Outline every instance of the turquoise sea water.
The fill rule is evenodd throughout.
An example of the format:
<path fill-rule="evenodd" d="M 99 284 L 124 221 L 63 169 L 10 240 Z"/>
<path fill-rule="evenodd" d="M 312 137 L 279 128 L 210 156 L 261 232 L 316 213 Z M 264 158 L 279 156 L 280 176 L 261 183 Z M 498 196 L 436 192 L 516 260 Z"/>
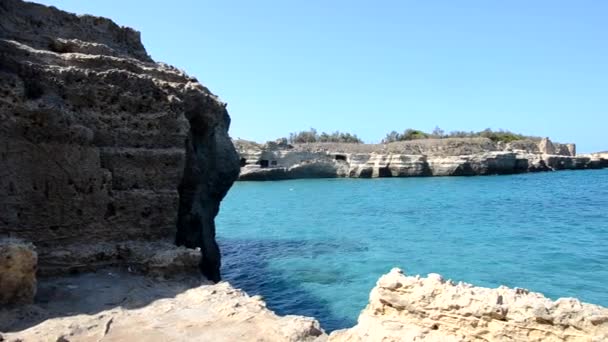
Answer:
<path fill-rule="evenodd" d="M 379 277 L 397 265 L 410 274 L 440 273 L 447 278 L 469 282 L 479 286 L 495 287 L 502 284 L 542 292 L 550 298 L 576 297 L 584 301 L 608 306 L 608 169 L 583 171 L 567 171 L 506 176 L 360 179 L 322 179 L 267 182 L 239 182 L 230 190 L 217 219 L 218 238 L 223 252 L 223 277 L 234 285 L 250 293 L 263 295 L 269 307 L 278 313 L 315 316 L 327 331 L 354 325 L 359 313 L 367 304 L 369 292 Z"/>

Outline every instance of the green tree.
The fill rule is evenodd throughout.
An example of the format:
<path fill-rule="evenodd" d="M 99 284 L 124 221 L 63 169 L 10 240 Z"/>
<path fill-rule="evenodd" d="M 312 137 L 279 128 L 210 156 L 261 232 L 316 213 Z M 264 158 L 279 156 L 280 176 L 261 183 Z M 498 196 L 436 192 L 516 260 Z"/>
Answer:
<path fill-rule="evenodd" d="M 401 139 L 399 140 L 412 140 L 425 139 L 429 137 L 429 134 L 426 133 L 422 131 L 413 129 L 406 129 L 402 135 Z"/>

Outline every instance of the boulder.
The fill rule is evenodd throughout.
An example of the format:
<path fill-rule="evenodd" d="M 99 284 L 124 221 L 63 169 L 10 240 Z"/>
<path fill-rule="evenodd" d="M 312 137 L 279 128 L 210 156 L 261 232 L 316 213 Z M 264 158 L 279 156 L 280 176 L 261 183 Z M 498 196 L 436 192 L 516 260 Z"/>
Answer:
<path fill-rule="evenodd" d="M 0 239 L 0 307 L 32 303 L 37 289 L 36 284 L 37 254 L 32 244 L 16 239 Z"/>

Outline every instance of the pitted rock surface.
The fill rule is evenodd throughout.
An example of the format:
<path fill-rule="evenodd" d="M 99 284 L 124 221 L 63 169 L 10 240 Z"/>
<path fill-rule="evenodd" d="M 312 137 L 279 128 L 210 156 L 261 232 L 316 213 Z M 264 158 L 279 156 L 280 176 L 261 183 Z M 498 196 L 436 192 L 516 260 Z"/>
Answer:
<path fill-rule="evenodd" d="M 0 236 L 20 237 L 34 243 L 44 255 L 47 250 L 57 250 L 66 245 L 83 245 L 111 241 L 176 239 L 179 245 L 202 248 L 202 270 L 210 279 L 219 280 L 219 251 L 215 242 L 214 220 L 220 202 L 239 172 L 238 157 L 227 133 L 230 121 L 225 104 L 194 78 L 175 68 L 152 60 L 141 43 L 138 31 L 117 25 L 108 19 L 85 15 L 79 16 L 41 5 L 14 0 L 2 0 L 0 4 L 0 195 Z M 46 268 L 46 260 L 41 257 L 40 268 Z"/>
<path fill-rule="evenodd" d="M 242 140 L 236 140 L 235 144 L 240 155 L 240 180 L 273 180 L 307 178 L 339 178 L 343 177 L 358 178 L 393 177 L 458 176 L 513 174 L 529 172 L 583 169 L 598 169 L 606 166 L 599 158 L 587 156 L 576 156 L 575 144 L 565 144 L 553 143 L 547 137 L 540 140 L 520 140 L 509 143 L 495 142 L 487 138 L 447 138 L 445 139 L 426 139 L 378 144 L 326 143 L 315 143 L 287 145 L 270 142 L 263 144 Z"/>
<path fill-rule="evenodd" d="M 540 294 L 523 289 L 512 289 L 502 286 L 495 289 L 476 287 L 470 284 L 447 281 L 437 274 L 429 274 L 427 278 L 407 276 L 399 269 L 393 269 L 391 272 L 381 277 L 371 292 L 369 304 L 362 312 L 355 327 L 333 332 L 328 339 L 333 342 L 350 341 L 473 341 L 606 341 L 608 337 L 608 308 L 584 303 L 572 298 L 563 298 L 553 301 Z"/>

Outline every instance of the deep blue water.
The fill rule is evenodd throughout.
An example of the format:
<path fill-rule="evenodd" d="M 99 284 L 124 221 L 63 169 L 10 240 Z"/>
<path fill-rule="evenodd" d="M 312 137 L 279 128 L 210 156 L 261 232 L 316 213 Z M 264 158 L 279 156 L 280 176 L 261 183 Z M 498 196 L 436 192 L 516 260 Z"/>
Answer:
<path fill-rule="evenodd" d="M 439 273 L 447 278 L 469 282 L 479 286 L 495 287 L 502 284 L 542 292 L 550 298 L 576 297 L 584 301 L 608 306 L 608 169 L 583 171 L 571 171 L 505 176 L 365 179 L 326 179 L 265 182 L 237 182 L 230 191 L 217 218 L 218 239 L 222 249 L 224 278 L 249 293 L 263 295 L 269 307 L 278 313 L 315 316 L 328 331 L 354 325 L 358 315 L 367 303 L 369 292 L 379 277 L 396 265 L 409 274 Z"/>

